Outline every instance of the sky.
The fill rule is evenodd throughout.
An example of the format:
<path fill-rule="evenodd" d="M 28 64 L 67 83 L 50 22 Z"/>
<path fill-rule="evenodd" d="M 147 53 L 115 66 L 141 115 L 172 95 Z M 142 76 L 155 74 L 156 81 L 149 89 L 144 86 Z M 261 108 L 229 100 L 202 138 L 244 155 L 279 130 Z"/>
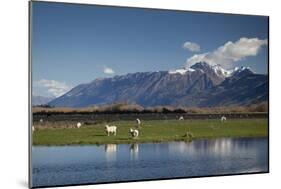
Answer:
<path fill-rule="evenodd" d="M 33 94 L 44 96 L 59 96 L 81 83 L 88 83 L 97 78 L 110 77 L 129 73 L 153 71 L 167 71 L 190 66 L 199 61 L 205 61 L 211 64 L 219 64 L 226 69 L 231 69 L 238 66 L 248 66 L 257 73 L 267 74 L 268 58 L 268 18 L 260 16 L 251 16 L 224 14 L 217 14 L 181 11 L 112 7 L 91 5 L 39 2 L 32 2 L 32 40 L 32 68 Z"/>

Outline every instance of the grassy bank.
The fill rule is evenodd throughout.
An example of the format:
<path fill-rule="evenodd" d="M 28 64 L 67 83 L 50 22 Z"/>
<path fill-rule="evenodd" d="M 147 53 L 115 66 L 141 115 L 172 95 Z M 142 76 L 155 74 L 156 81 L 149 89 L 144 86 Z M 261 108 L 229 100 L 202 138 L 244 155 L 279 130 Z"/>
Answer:
<path fill-rule="evenodd" d="M 33 145 L 71 145 L 94 144 L 126 143 L 160 142 L 169 141 L 191 140 L 189 138 L 184 136 L 186 132 L 191 132 L 193 135 L 193 139 L 203 138 L 226 137 L 261 137 L 268 136 L 268 124 L 267 119 L 234 119 L 232 120 L 228 120 L 224 123 L 222 123 L 218 120 L 186 120 L 182 121 L 174 120 L 163 120 L 143 121 L 140 129 L 139 127 L 140 134 L 138 138 L 134 139 L 129 135 L 129 129 L 135 126 L 135 121 L 119 121 L 108 123 L 111 125 L 117 125 L 117 136 L 106 136 L 104 128 L 105 124 L 100 124 L 83 126 L 79 129 L 75 128 L 47 128 L 36 129 L 33 135 Z"/>

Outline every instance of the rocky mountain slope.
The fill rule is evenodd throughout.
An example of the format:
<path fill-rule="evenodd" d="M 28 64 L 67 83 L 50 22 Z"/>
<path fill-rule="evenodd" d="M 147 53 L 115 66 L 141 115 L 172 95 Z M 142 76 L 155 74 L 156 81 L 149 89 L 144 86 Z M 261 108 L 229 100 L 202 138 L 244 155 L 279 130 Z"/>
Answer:
<path fill-rule="evenodd" d="M 255 74 L 249 68 L 243 67 L 232 70 L 225 70 L 219 65 L 212 66 L 204 62 L 199 62 L 188 68 L 184 68 L 176 70 L 153 72 L 144 72 L 132 73 L 125 75 L 109 78 L 97 79 L 89 83 L 78 85 L 65 94 L 51 101 L 49 105 L 55 106 L 74 107 L 84 107 L 96 104 L 106 104 L 120 102 L 136 103 L 145 106 L 168 105 L 195 107 L 203 107 L 229 105 L 243 105 L 260 102 L 268 100 L 268 79 L 267 75 Z"/>

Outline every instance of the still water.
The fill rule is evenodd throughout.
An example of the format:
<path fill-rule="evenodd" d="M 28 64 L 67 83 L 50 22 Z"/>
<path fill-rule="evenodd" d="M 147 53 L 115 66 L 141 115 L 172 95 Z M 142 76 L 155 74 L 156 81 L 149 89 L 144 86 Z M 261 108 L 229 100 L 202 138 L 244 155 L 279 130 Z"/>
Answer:
<path fill-rule="evenodd" d="M 37 146 L 32 148 L 32 177 L 34 187 L 44 186 L 65 185 L 89 183 L 95 183 L 121 181 L 185 177 L 215 175 L 234 174 L 241 173 L 268 172 L 268 138 L 221 138 L 223 139 L 197 140 L 189 143 L 183 142 L 172 142 L 152 144 L 121 144 L 117 145 L 113 144 L 96 146 L 97 145 L 83 146 L 59 146 L 51 147 Z"/>

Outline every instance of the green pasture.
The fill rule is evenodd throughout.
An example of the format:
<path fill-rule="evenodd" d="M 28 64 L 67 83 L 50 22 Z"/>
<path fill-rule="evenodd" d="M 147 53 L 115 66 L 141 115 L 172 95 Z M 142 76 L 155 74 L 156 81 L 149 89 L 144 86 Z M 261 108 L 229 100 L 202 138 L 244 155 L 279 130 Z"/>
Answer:
<path fill-rule="evenodd" d="M 92 125 L 84 125 L 80 128 L 35 128 L 33 135 L 33 145 L 75 145 L 98 144 L 132 143 L 158 142 L 171 141 L 188 141 L 200 138 L 231 137 L 264 137 L 268 136 L 268 119 L 229 119 L 223 123 L 219 120 L 211 120 L 186 120 L 182 121 L 176 120 L 160 120 L 142 121 L 141 127 L 138 128 L 135 121 L 118 121 L 107 123 L 103 123 Z M 117 136 L 107 136 L 105 132 L 105 124 L 113 125 L 117 126 Z M 130 127 L 138 129 L 140 134 L 137 138 L 132 138 L 129 132 Z M 192 133 L 192 137 L 185 136 L 187 132 Z"/>

